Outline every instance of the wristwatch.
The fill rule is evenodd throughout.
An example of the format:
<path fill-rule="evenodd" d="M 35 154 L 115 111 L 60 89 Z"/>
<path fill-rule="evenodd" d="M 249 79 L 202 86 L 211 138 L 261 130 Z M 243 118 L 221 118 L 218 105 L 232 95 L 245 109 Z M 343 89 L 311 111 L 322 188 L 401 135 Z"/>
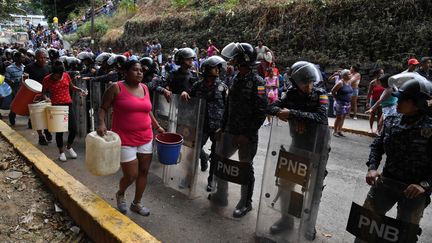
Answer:
<path fill-rule="evenodd" d="M 429 190 L 430 188 L 430 186 L 428 182 L 426 181 L 422 181 L 418 184 L 426 190 Z"/>

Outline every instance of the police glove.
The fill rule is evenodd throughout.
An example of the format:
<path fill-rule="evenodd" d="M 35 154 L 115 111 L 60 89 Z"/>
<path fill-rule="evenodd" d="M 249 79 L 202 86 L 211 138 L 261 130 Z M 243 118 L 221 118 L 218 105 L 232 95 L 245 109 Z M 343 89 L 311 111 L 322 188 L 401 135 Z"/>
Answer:
<path fill-rule="evenodd" d="M 284 121 L 288 121 L 289 114 L 289 110 L 285 108 L 281 110 L 277 113 L 277 117 L 281 120 Z"/>
<path fill-rule="evenodd" d="M 419 185 L 415 184 L 411 184 L 404 190 L 404 194 L 408 199 L 412 199 L 417 197 L 424 193 L 425 191 L 425 189 Z"/>
<path fill-rule="evenodd" d="M 366 180 L 367 184 L 372 186 L 376 184 L 377 179 L 380 177 L 380 173 L 376 170 L 369 170 L 366 176 Z"/>

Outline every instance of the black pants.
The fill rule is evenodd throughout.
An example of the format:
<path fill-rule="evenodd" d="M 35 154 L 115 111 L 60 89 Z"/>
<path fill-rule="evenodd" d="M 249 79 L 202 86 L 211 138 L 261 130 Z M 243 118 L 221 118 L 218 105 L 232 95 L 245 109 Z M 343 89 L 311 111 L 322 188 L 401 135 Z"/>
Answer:
<path fill-rule="evenodd" d="M 203 133 L 200 156 L 201 160 L 205 159 L 206 155 L 204 154 L 206 154 L 203 148 L 209 139 L 212 142 L 211 147 L 211 151 L 209 157 L 210 167 L 208 179 L 208 183 L 209 185 L 212 183 L 213 179 L 213 174 L 216 166 L 215 155 L 216 144 L 215 137 L 215 133 L 214 131 L 212 132 L 207 132 Z"/>
<path fill-rule="evenodd" d="M 12 99 L 14 99 L 19 90 L 21 83 L 22 82 L 16 82 L 11 85 L 10 84 L 12 91 Z M 10 109 L 9 116 L 9 121 L 11 125 L 15 125 L 16 114 L 11 110 Z"/>
<path fill-rule="evenodd" d="M 55 106 L 68 106 L 69 108 L 68 127 L 68 136 L 67 143 L 68 145 L 72 145 L 76 136 L 77 131 L 77 127 L 76 120 L 72 104 L 58 104 Z M 64 144 L 63 139 L 63 132 L 57 132 L 56 135 L 56 143 L 58 148 L 63 148 Z"/>

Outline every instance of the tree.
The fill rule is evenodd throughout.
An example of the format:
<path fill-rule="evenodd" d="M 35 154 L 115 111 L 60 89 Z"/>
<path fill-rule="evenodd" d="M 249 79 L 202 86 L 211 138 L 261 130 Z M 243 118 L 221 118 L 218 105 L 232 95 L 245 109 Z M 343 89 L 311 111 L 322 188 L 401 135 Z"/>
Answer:
<path fill-rule="evenodd" d="M 70 13 L 75 12 L 79 9 L 77 8 L 88 7 L 90 4 L 90 0 L 41 0 L 42 6 L 43 11 L 45 15 L 50 22 L 52 21 L 53 17 L 57 17 L 59 18 L 59 22 L 61 23 L 66 21 Z M 55 11 L 57 11 L 57 16 L 55 16 Z"/>
<path fill-rule="evenodd" d="M 21 4 L 25 3 L 27 1 L 21 0 L 0 0 L 0 19 L 5 20 L 11 19 L 10 13 L 11 14 L 25 14 L 25 11 L 21 8 Z"/>

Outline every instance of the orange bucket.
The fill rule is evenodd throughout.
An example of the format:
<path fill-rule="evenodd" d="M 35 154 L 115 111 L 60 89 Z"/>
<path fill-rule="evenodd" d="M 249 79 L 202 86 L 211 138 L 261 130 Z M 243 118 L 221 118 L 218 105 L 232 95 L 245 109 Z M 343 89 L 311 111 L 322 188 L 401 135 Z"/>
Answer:
<path fill-rule="evenodd" d="M 42 84 L 34 80 L 30 79 L 26 79 L 21 86 L 18 92 L 13 100 L 11 104 L 11 110 L 18 115 L 27 116 L 29 115 L 29 110 L 28 105 L 33 103 L 33 101 L 36 95 L 42 92 Z"/>

